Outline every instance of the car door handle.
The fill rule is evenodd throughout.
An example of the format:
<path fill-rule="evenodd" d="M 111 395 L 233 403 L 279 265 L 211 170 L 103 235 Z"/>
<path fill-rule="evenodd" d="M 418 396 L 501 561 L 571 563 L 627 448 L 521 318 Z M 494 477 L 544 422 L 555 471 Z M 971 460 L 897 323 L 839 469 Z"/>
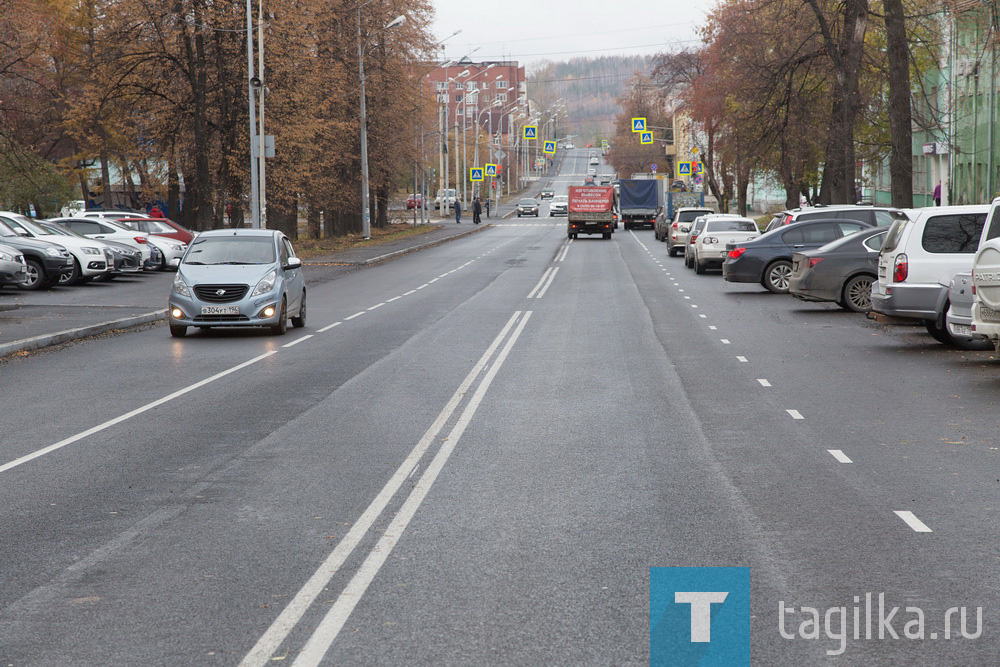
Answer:
<path fill-rule="evenodd" d="M 805 244 L 796 244 L 791 247 L 795 248 L 801 248 L 805 247 Z"/>

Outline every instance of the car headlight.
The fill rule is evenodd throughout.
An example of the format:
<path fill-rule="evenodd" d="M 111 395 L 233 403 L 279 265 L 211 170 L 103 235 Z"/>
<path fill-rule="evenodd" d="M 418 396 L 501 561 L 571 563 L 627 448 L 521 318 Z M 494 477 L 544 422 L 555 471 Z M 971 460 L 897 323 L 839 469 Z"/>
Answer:
<path fill-rule="evenodd" d="M 190 290 L 182 278 L 181 274 L 178 272 L 175 276 L 173 283 L 173 288 L 174 292 L 182 296 L 189 297 L 191 296 Z"/>
<path fill-rule="evenodd" d="M 273 269 L 262 278 L 252 292 L 251 297 L 254 297 L 259 295 L 268 293 L 273 290 L 277 275 L 276 269 Z"/>
<path fill-rule="evenodd" d="M 83 247 L 82 250 L 85 254 L 92 255 L 100 255 L 101 253 L 98 248 L 90 247 Z"/>
<path fill-rule="evenodd" d="M 52 257 L 58 257 L 62 256 L 62 251 L 57 248 L 46 248 L 45 251 L 46 254 Z"/>
<path fill-rule="evenodd" d="M 0 260 L 10 262 L 16 261 L 15 260 L 14 256 L 0 251 Z"/>

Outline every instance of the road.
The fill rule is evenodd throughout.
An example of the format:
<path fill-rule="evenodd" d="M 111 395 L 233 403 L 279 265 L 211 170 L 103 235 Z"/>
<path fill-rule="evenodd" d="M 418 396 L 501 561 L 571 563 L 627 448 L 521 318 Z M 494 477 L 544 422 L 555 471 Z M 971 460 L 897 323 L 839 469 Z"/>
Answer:
<path fill-rule="evenodd" d="M 564 220 L 548 218 L 545 201 L 539 219 L 504 219 L 496 228 L 313 286 L 307 327 L 284 336 L 209 331 L 171 340 L 164 325 L 96 339 L 0 365 L 0 503 L 0 660 L 12 665 L 343 664 L 649 664 L 649 567 L 750 567 L 751 577 L 750 659 L 755 664 L 812 664 L 839 648 L 837 639 L 782 638 L 778 603 L 797 610 L 861 607 L 861 638 L 849 638 L 839 661 L 851 664 L 994 664 L 998 653 L 997 374 L 995 355 L 947 350 L 917 329 L 884 327 L 852 314 L 689 271 L 645 230 L 567 241 Z M 927 639 L 864 639 L 865 593 L 900 607 L 894 630 L 902 636 L 906 605 L 926 614 Z M 930 639 L 952 606 L 984 609 L 979 639 Z M 557 193 L 584 179 L 588 151 L 578 148 L 552 180 Z M 787 615 L 786 633 L 798 634 L 804 614 Z"/>

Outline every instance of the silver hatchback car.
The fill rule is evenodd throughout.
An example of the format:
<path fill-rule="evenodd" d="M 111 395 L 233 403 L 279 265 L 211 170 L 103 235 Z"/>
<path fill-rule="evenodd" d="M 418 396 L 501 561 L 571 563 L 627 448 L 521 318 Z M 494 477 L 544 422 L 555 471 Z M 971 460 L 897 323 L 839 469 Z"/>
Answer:
<path fill-rule="evenodd" d="M 304 327 L 306 323 L 306 291 L 299 258 L 295 256 L 291 243 L 282 232 L 274 230 L 232 229 L 202 232 L 195 237 L 180 261 L 169 300 L 169 328 L 172 336 L 183 337 L 190 326 L 206 329 L 212 327 L 269 327 L 273 334 L 282 335 L 286 332 L 289 316 L 294 327 Z"/>

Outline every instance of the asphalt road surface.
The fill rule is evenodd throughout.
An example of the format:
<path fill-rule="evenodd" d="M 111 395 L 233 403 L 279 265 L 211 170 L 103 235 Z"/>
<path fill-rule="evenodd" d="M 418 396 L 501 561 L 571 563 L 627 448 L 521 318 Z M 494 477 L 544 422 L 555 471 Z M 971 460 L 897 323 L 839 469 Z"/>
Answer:
<path fill-rule="evenodd" d="M 490 230 L 312 286 L 308 326 L 278 338 L 262 332 L 206 331 L 171 340 L 164 325 L 82 342 L 0 364 L 0 662 L 13 665 L 344 664 L 649 664 L 650 567 L 750 567 L 749 658 L 756 665 L 812 664 L 833 658 L 847 664 L 997 664 L 1000 456 L 996 435 L 1000 366 L 993 354 L 950 351 L 914 328 L 887 328 L 826 305 L 806 305 L 755 286 L 724 284 L 717 272 L 696 276 L 645 230 L 567 241 L 564 220 L 550 218 L 545 200 L 539 219 L 506 219 Z M 803 608 L 846 609 L 848 634 L 860 606 L 860 636 L 840 642 L 821 625 L 814 640 Z M 900 608 L 893 624 L 897 639 L 865 639 L 865 594 Z M 558 194 L 584 179 L 589 152 L 577 148 L 552 180 Z M 982 607 L 982 633 L 975 638 L 958 637 L 959 615 L 950 616 L 951 639 L 943 639 L 946 609 L 965 606 L 969 634 Z M 925 614 L 925 639 L 904 638 L 905 606 Z"/>

